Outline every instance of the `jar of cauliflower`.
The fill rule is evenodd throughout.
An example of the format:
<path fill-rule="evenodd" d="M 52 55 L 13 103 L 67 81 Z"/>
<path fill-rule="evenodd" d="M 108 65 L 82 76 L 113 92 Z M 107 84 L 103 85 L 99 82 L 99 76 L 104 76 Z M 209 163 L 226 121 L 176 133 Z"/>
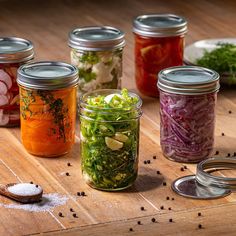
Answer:
<path fill-rule="evenodd" d="M 77 28 L 71 31 L 69 35 L 69 45 L 71 48 L 71 63 L 78 68 L 79 77 L 79 81 L 78 92 L 79 97 L 86 92 L 90 92 L 97 89 L 115 89 L 120 88 L 121 83 L 122 69 L 122 54 L 125 43 L 124 37 L 124 33 L 116 28 L 105 26 L 101 27 L 95 26 L 93 27 L 87 27 Z"/>

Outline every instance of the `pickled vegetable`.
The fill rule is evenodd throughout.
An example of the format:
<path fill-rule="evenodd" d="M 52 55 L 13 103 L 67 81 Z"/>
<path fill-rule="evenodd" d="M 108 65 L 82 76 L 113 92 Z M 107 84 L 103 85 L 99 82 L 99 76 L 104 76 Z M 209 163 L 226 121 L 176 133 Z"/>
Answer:
<path fill-rule="evenodd" d="M 31 90 L 20 87 L 21 123 L 21 134 L 24 147 L 32 154 L 40 156 L 58 156 L 67 153 L 71 148 L 74 143 L 75 130 L 76 102 L 76 87 L 60 90 L 56 90 L 52 91 L 48 90 Z"/>
<path fill-rule="evenodd" d="M 138 166 L 139 125 L 140 109 L 141 104 L 139 98 L 130 94 L 126 89 L 123 89 L 121 93 L 107 94 L 100 95 L 95 93 L 91 96 L 86 97 L 86 100 L 82 99 L 80 114 L 81 127 L 81 147 L 82 169 L 84 178 L 89 185 L 95 188 L 112 191 L 129 187 L 133 183 L 137 176 Z"/>
<path fill-rule="evenodd" d="M 102 51 L 94 52 L 86 51 L 82 52 L 72 48 L 71 55 L 71 60 L 72 64 L 78 68 L 79 74 L 79 96 L 86 92 L 91 91 L 98 89 L 115 89 L 120 87 L 120 80 L 122 73 L 122 49 L 118 49 L 114 51 Z"/>
<path fill-rule="evenodd" d="M 183 36 L 167 37 L 146 37 L 135 34 L 135 72 L 136 84 L 139 91 L 143 94 L 148 96 L 157 97 L 159 93 L 156 85 L 157 83 L 157 76 L 158 72 L 165 68 L 181 65 L 183 64 L 183 50 L 184 38 Z"/>
<path fill-rule="evenodd" d="M 200 95 L 177 95 L 161 92 L 160 97 L 161 105 L 160 109 L 161 117 L 161 146 L 165 156 L 176 161 L 185 162 L 197 162 L 210 156 L 213 149 L 214 139 L 215 110 L 216 98 L 216 93 Z"/>
<path fill-rule="evenodd" d="M 17 64 L 8 64 L 0 65 L 0 126 L 14 126 L 19 125 L 20 121 L 20 117 L 19 98 L 19 90 L 16 81 L 17 68 L 19 67 L 19 63 Z"/>

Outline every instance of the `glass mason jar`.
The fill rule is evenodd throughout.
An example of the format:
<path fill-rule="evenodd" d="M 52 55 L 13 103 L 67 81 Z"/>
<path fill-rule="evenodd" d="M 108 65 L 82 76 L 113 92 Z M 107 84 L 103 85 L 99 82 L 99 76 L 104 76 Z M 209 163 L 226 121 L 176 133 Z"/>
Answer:
<path fill-rule="evenodd" d="M 11 37 L 7 37 L 3 38 L 0 38 L 0 127 L 7 127 L 18 126 L 20 123 L 19 93 L 19 89 L 16 81 L 17 75 L 17 69 L 22 65 L 28 62 L 33 59 L 34 55 L 33 46 L 31 42 L 27 40 L 21 38 Z"/>
<path fill-rule="evenodd" d="M 78 68 L 79 78 L 78 94 L 80 97 L 83 93 L 99 89 L 115 89 L 120 88 L 121 83 L 122 69 L 122 54 L 125 43 L 124 37 L 124 33 L 119 30 L 115 28 L 106 26 L 100 27 L 95 26 L 93 27 L 88 27 L 78 28 L 71 31 L 69 35 L 69 45 L 71 48 L 71 63 Z"/>
<path fill-rule="evenodd" d="M 77 73 L 77 69 L 73 66 L 66 63 L 58 62 L 36 62 L 31 64 L 26 65 L 19 67 L 17 81 L 20 88 L 20 103 L 21 125 L 21 138 L 24 146 L 28 152 L 34 155 L 46 157 L 50 157 L 62 155 L 68 152 L 72 147 L 74 143 L 76 119 L 76 93 L 78 80 Z"/>
<path fill-rule="evenodd" d="M 219 75 L 214 71 L 200 67 L 188 66 L 181 66 L 164 69 L 159 74 L 159 78 L 158 85 L 160 93 L 160 139 L 161 146 L 164 156 L 172 160 L 179 162 L 198 162 L 209 157 L 212 153 L 214 142 L 215 110 L 217 95 L 219 88 Z"/>
<path fill-rule="evenodd" d="M 121 90 L 115 90 L 106 89 L 102 90 L 98 90 L 84 94 L 80 101 L 80 122 L 81 154 L 82 170 L 83 176 L 87 184 L 94 188 L 109 191 L 115 191 L 127 188 L 133 184 L 137 176 L 138 170 L 139 136 L 139 132 L 142 100 L 136 94 L 129 92 L 125 89 Z"/>
<path fill-rule="evenodd" d="M 136 18 L 133 23 L 133 29 L 135 40 L 135 73 L 136 85 L 139 91 L 144 95 L 154 97 L 158 97 L 159 95 L 158 90 L 156 85 L 158 72 L 167 67 L 183 65 L 183 59 L 184 37 L 187 31 L 187 23 L 185 19 L 176 15 L 166 14 L 153 14 L 151 15 L 141 15 Z"/>

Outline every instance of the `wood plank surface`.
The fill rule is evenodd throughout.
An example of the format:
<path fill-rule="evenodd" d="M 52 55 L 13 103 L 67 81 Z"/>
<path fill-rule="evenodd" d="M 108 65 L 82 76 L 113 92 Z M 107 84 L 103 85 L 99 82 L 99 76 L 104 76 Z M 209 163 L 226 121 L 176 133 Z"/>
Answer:
<path fill-rule="evenodd" d="M 169 161 L 163 156 L 160 148 L 159 127 L 159 100 L 141 96 L 143 100 L 143 114 L 141 121 L 139 175 L 134 185 L 128 190 L 112 193 L 95 190 L 86 185 L 82 178 L 80 164 L 80 146 L 77 129 L 77 136 L 75 145 L 70 153 L 59 158 L 38 158 L 27 153 L 21 144 L 19 128 L 0 128 L 0 183 L 32 181 L 41 185 L 46 193 L 57 193 L 65 196 L 69 199 L 65 204 L 45 212 L 32 212 L 6 208 L 2 205 L 12 204 L 10 200 L 0 196 L 0 235 L 35 235 L 39 234 L 52 235 L 133 235 L 235 235 L 236 199 L 235 192 L 224 198 L 207 201 L 187 199 L 177 195 L 171 190 L 171 183 L 178 177 L 195 173 L 196 165 L 188 163 L 186 171 L 180 171 L 184 164 Z M 132 29 L 132 20 L 136 15 L 148 13 L 172 13 L 185 16 L 188 21 L 189 31 L 186 37 L 186 45 L 204 38 L 235 37 L 236 33 L 236 2 L 232 0 L 195 0 L 191 1 L 131 0 L 110 1 L 100 0 L 49 0 L 45 1 L 23 0 L 0 1 L 0 36 L 16 36 L 30 39 L 35 44 L 36 60 L 59 60 L 70 62 L 69 51 L 67 44 L 68 32 L 75 27 L 93 25 L 110 25 L 122 29 L 126 34 L 126 44 L 124 55 L 122 86 L 137 92 L 134 77 L 134 45 Z M 222 157 L 236 153 L 236 101 L 235 88 L 222 88 L 218 96 L 215 139 L 215 152 L 217 149 Z M 77 192 L 86 192 L 86 197 L 77 196 Z M 152 160 L 150 165 L 143 164 L 146 159 Z M 70 207 L 77 216 L 73 217 Z M 151 218 L 155 218 L 157 222 L 153 223 Z M 64 217 L 58 216 L 61 211 Z M 141 225 L 137 225 L 137 221 L 141 221 Z M 163 181 L 168 184 L 163 187 Z M 154 161 L 153 155 L 158 156 Z M 69 161 L 71 166 L 66 166 Z M 139 208 L 144 207 L 144 212 Z M 197 216 L 200 211 L 202 216 Z M 157 175 L 157 169 L 161 174 Z M 231 170 L 230 174 L 236 174 Z"/>

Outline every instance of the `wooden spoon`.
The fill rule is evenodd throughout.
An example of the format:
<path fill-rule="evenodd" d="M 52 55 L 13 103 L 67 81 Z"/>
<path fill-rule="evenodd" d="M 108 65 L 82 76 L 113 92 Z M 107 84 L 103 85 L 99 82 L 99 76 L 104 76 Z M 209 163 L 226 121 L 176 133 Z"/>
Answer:
<path fill-rule="evenodd" d="M 43 192 L 43 189 L 39 186 L 37 185 L 32 184 L 32 185 L 32 187 L 36 187 L 37 186 L 38 190 L 37 193 L 32 192 L 32 194 L 27 194 L 27 195 L 23 193 L 17 193 L 17 194 L 10 191 L 9 191 L 8 187 L 9 188 L 16 185 L 23 184 L 31 185 L 31 184 L 27 183 L 12 183 L 4 185 L 2 183 L 0 186 L 0 194 L 5 196 L 16 201 L 23 203 L 29 203 L 38 202 L 41 200 Z"/>

